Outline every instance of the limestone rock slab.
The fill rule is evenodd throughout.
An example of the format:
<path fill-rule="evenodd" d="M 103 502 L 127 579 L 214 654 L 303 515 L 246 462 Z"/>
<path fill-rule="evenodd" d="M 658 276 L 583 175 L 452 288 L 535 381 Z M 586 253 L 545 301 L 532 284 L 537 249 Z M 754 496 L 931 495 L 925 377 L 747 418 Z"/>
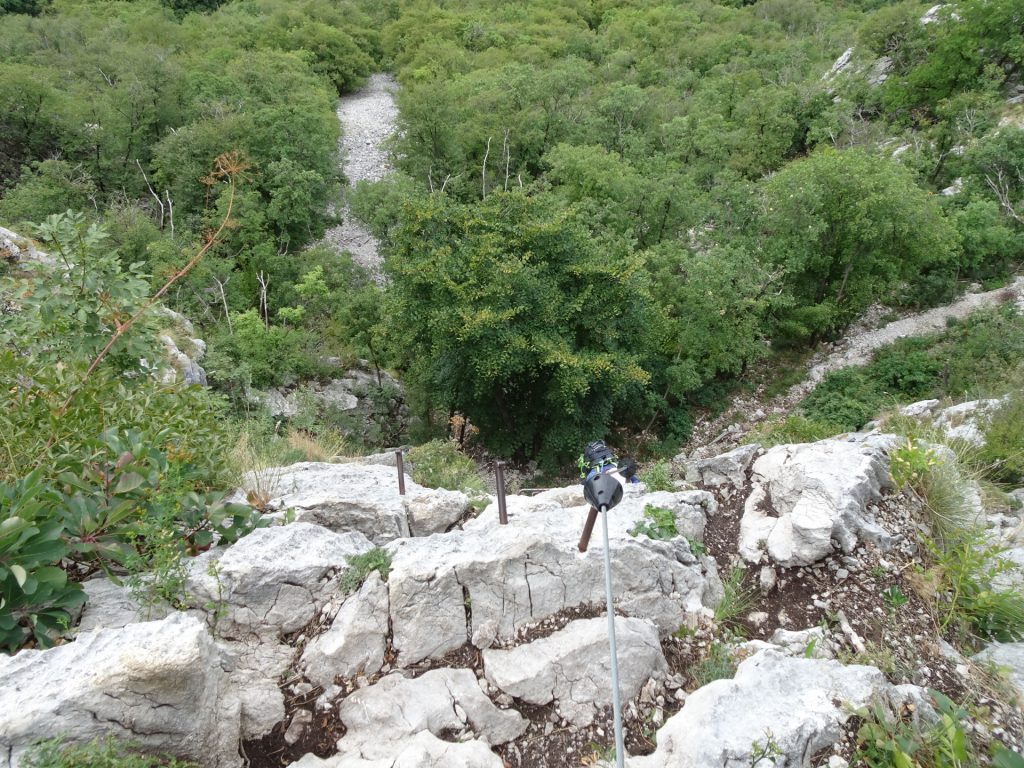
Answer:
<path fill-rule="evenodd" d="M 346 600 L 327 631 L 307 644 L 302 656 L 301 666 L 310 681 L 327 689 L 336 677 L 349 678 L 362 674 L 369 675 L 379 671 L 384 664 L 389 608 L 387 587 L 377 572 L 372 572 L 358 591 Z"/>
<path fill-rule="evenodd" d="M 880 445 L 886 444 L 885 435 L 871 441 L 825 440 L 818 443 L 775 446 L 754 462 L 752 469 L 753 488 L 746 501 L 741 524 L 739 551 L 750 562 L 758 562 L 764 551 L 776 563 L 785 567 L 811 564 L 832 553 L 834 539 L 841 550 L 848 553 L 864 538 L 884 545 L 893 538 L 878 525 L 868 511 L 868 505 L 881 499 L 883 490 L 891 488 L 887 457 Z"/>
<path fill-rule="evenodd" d="M 876 668 L 864 666 L 845 666 L 835 661 L 789 657 L 772 650 L 765 650 L 741 663 L 733 679 L 715 681 L 690 694 L 683 709 L 667 721 L 657 734 L 657 751 L 650 756 L 628 760 L 630 768 L 674 768 L 678 766 L 725 767 L 750 765 L 752 742 L 763 740 L 768 729 L 781 752 L 775 765 L 806 766 L 808 757 L 838 741 L 852 708 L 864 706 L 876 698 L 896 697 L 897 693 Z"/>
<path fill-rule="evenodd" d="M 603 556 L 598 532 L 586 553 L 579 553 L 577 546 L 589 507 L 562 507 L 550 499 L 536 500 L 510 496 L 508 525 L 500 527 L 487 511 L 460 530 L 440 536 L 396 540 L 387 546 L 394 559 L 388 582 L 393 639 L 400 666 L 412 664 L 426 658 L 437 658 L 471 640 L 478 628 L 494 621 L 494 639 L 510 639 L 519 629 L 571 607 L 604 604 Z M 618 608 L 627 615 L 650 618 L 663 632 L 673 631 L 707 607 L 716 605 L 723 591 L 712 559 L 694 557 L 682 536 L 666 542 L 631 536 L 627 532 L 642 518 L 645 503 L 678 504 L 676 523 L 693 538 L 702 539 L 705 510 L 713 508 L 713 497 L 704 491 L 678 494 L 633 494 L 608 513 L 614 591 Z"/>
<path fill-rule="evenodd" d="M 253 635 L 270 639 L 297 631 L 312 619 L 317 609 L 329 595 L 337 594 L 337 576 L 345 570 L 350 556 L 368 551 L 373 545 L 360 533 L 337 534 L 320 526 L 307 523 L 294 523 L 288 525 L 257 529 L 228 548 L 211 550 L 193 559 L 186 589 L 199 606 L 210 612 L 219 635 L 231 639 L 243 638 Z"/>
<path fill-rule="evenodd" d="M 241 766 L 237 748 L 240 731 L 240 704 L 229 687 L 227 674 L 220 666 L 220 655 L 204 624 L 195 617 L 176 613 L 160 621 L 131 624 L 119 629 L 103 629 L 80 634 L 74 642 L 44 651 L 25 650 L 12 657 L 0 657 L 0 766 L 16 768 L 25 749 L 35 742 L 62 734 L 71 743 L 82 743 L 107 734 L 139 743 L 147 751 L 167 753 L 215 768 Z"/>
<path fill-rule="evenodd" d="M 517 711 L 498 709 L 481 691 L 474 673 L 470 670 L 442 668 L 430 671 L 417 678 L 407 678 L 398 673 L 387 675 L 374 684 L 356 691 L 345 699 L 339 707 L 339 715 L 347 730 L 346 734 L 338 743 L 339 755 L 382 760 L 394 754 L 395 744 L 425 731 L 437 736 L 449 734 L 469 734 L 492 746 L 514 739 L 526 730 L 528 723 Z"/>
<path fill-rule="evenodd" d="M 441 740 L 426 730 L 410 738 L 391 743 L 392 753 L 387 757 L 380 759 L 365 758 L 354 754 L 338 755 L 323 759 L 310 754 L 291 764 L 291 768 L 425 768 L 429 766 L 443 766 L 447 768 L 503 768 L 503 761 L 481 740 L 472 740 L 455 743 Z"/>
<path fill-rule="evenodd" d="M 566 627 L 550 636 L 507 650 L 485 650 L 483 654 L 485 675 L 488 681 L 514 697 L 539 705 L 557 702 L 560 712 L 576 726 L 585 727 L 593 722 L 598 704 L 610 702 L 610 657 L 606 617 L 569 622 Z M 620 695 L 627 701 L 633 698 L 650 678 L 666 672 L 667 664 L 660 645 L 657 627 L 645 619 L 617 617 L 615 621 Z"/>
<path fill-rule="evenodd" d="M 297 521 L 314 523 L 339 533 L 358 531 L 379 545 L 394 539 L 410 535 L 405 497 L 399 495 L 396 469 L 387 466 L 314 462 L 301 462 L 294 465 L 263 471 L 271 480 L 260 480 L 265 485 L 269 485 L 270 507 L 295 509 Z M 405 477 L 406 491 L 409 497 L 429 496 L 430 491 Z M 248 478 L 247 484 L 252 485 L 256 478 Z"/>

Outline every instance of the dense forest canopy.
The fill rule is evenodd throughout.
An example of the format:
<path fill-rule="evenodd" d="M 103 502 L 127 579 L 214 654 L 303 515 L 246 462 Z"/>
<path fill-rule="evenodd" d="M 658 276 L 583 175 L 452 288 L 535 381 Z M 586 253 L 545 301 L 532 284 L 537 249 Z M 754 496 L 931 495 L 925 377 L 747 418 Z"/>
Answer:
<path fill-rule="evenodd" d="M 934 9 L 922 2 L 786 0 L 560 0 L 391 0 L 273 0 L 96 2 L 1 0 L 5 33 L 0 44 L 0 224 L 17 227 L 74 209 L 79 227 L 99 224 L 128 275 L 146 275 L 153 290 L 182 266 L 233 204 L 227 232 L 164 299 L 199 323 L 210 345 L 208 367 L 213 388 L 244 410 L 252 388 L 326 375 L 324 357 L 366 358 L 405 379 L 423 438 L 460 412 L 481 427 L 484 444 L 504 455 L 558 464 L 586 440 L 619 429 L 654 450 L 670 450 L 688 435 L 692 409 L 720 400 L 751 365 L 780 349 L 801 349 L 838 334 L 873 301 L 909 308 L 946 300 L 971 281 L 999 280 L 1019 265 L 1024 221 L 1024 132 L 1019 95 L 1024 57 L 1024 9 L 1016 0 L 962 0 Z M 334 101 L 383 69 L 399 78 L 400 131 L 390 141 L 397 173 L 348 194 L 349 204 L 382 241 L 388 281 L 379 287 L 344 255 L 316 244 L 342 196 Z M 210 175 L 216 156 L 241 151 L 248 163 L 235 188 Z"/>

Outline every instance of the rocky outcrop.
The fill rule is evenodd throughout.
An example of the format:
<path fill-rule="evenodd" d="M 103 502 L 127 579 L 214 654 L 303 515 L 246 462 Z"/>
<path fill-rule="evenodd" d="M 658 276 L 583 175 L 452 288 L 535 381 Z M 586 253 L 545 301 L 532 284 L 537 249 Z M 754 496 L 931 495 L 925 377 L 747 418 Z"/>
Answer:
<path fill-rule="evenodd" d="M 599 707 L 609 703 L 610 658 L 607 617 L 575 621 L 548 637 L 507 650 L 484 650 L 483 655 L 485 674 L 489 682 L 514 697 L 539 706 L 555 701 L 561 715 L 578 727 L 592 723 Z M 620 695 L 626 701 L 632 699 L 652 676 L 664 674 L 668 667 L 660 645 L 657 627 L 645 620 L 633 618 L 617 618 L 615 622 Z"/>
<path fill-rule="evenodd" d="M 360 675 L 370 675 L 379 671 L 384 663 L 389 610 L 387 586 L 375 571 L 366 580 L 359 591 L 348 598 L 335 617 L 328 631 L 312 640 L 306 647 L 302 655 L 301 666 L 308 680 L 327 689 L 337 677 L 350 678 Z"/>
<path fill-rule="evenodd" d="M 700 483 L 705 486 L 716 488 L 727 484 L 739 489 L 745 484 L 747 471 L 754 459 L 761 451 L 760 445 L 753 444 L 740 446 L 723 454 L 717 456 L 686 462 L 685 471 L 687 481 Z"/>
<path fill-rule="evenodd" d="M 264 472 L 261 477 L 247 477 L 246 486 L 268 485 L 269 508 L 292 509 L 298 521 L 313 523 L 340 533 L 352 531 L 360 532 L 379 545 L 397 538 L 413 535 L 427 535 L 445 530 L 469 510 L 469 501 L 465 494 L 457 491 L 427 489 L 405 477 L 406 495 L 400 495 L 396 470 L 390 466 L 304 462 Z"/>
<path fill-rule="evenodd" d="M 226 768 L 242 765 L 237 751 L 240 732 L 240 704 L 220 663 L 220 653 L 203 623 L 194 617 L 177 613 L 161 621 L 131 624 L 123 628 L 82 633 L 75 642 L 45 651 L 25 650 L 11 658 L 0 658 L 0 767 L 17 768 L 24 750 L 35 742 L 61 735 L 71 743 L 84 743 L 103 731 L 137 743 L 146 751 L 163 752 L 199 762 L 210 768 Z"/>
<path fill-rule="evenodd" d="M 629 768 L 673 768 L 678 765 L 706 768 L 729 768 L 751 765 L 752 745 L 767 747 L 769 739 L 779 753 L 773 765 L 796 766 L 809 765 L 811 756 L 835 743 L 840 737 L 842 725 L 852 716 L 852 710 L 878 700 L 901 699 L 910 694 L 888 684 L 880 671 L 868 666 L 845 666 L 835 661 L 788 657 L 773 650 L 765 650 L 740 664 L 733 679 L 713 682 L 692 693 L 681 711 L 667 721 L 657 734 L 657 751 L 650 756 L 628 760 Z"/>
<path fill-rule="evenodd" d="M 372 544 L 360 533 L 336 534 L 320 526 L 304 523 L 294 523 L 289 525 L 258 529 L 227 549 L 212 550 L 197 557 L 191 564 L 187 590 L 197 606 L 208 612 L 219 635 L 228 638 L 247 638 L 252 636 L 273 639 L 298 631 L 314 617 L 319 607 L 338 590 L 338 578 L 347 568 L 348 557 L 371 550 Z"/>
<path fill-rule="evenodd" d="M 339 709 L 339 715 L 347 730 L 346 734 L 338 743 L 339 754 L 344 757 L 368 759 L 393 759 L 407 747 L 404 743 L 424 731 L 439 737 L 452 738 L 459 742 L 464 738 L 477 738 L 489 745 L 502 744 L 519 736 L 528 727 L 525 719 L 516 711 L 498 709 L 482 691 L 474 674 L 470 670 L 442 668 L 430 671 L 417 678 L 407 678 L 398 673 L 386 676 L 376 683 L 353 693 L 343 701 Z"/>
<path fill-rule="evenodd" d="M 387 758 L 379 759 L 369 759 L 348 754 L 322 759 L 310 754 L 293 764 L 290 768 L 423 768 L 427 766 L 443 766 L 447 768 L 503 768 L 504 763 L 483 741 L 471 740 L 455 743 L 441 740 L 428 731 L 422 731 L 411 738 L 392 744 L 394 748 Z"/>
<path fill-rule="evenodd" d="M 576 548 L 589 507 L 562 507 L 550 499 L 509 496 L 510 525 L 500 526 L 487 512 L 445 536 L 396 540 L 387 547 L 393 556 L 389 587 L 393 643 L 400 665 L 410 665 L 427 658 L 438 658 L 471 640 L 477 629 L 494 621 L 494 637 L 508 640 L 521 628 L 574 606 L 604 604 L 603 557 L 595 541 L 585 554 Z M 721 598 L 721 586 L 713 560 L 693 557 L 683 536 L 667 542 L 633 537 L 627 532 L 642 518 L 647 496 L 633 496 L 608 513 L 614 588 L 618 608 L 627 615 L 648 618 L 666 633 L 693 619 Z M 703 510 L 714 503 L 708 493 L 665 494 L 687 512 L 676 515 L 682 526 L 697 539 L 703 530 Z"/>
<path fill-rule="evenodd" d="M 167 604 L 143 606 L 132 595 L 128 588 L 116 584 L 107 578 L 93 578 L 82 583 L 87 599 L 78 628 L 79 633 L 101 628 L 110 629 L 120 628 L 132 623 L 165 618 L 172 610 Z"/>
<path fill-rule="evenodd" d="M 752 465 L 753 488 L 745 503 L 741 524 L 739 549 L 744 559 L 756 563 L 765 555 L 780 566 L 810 565 L 839 549 L 848 554 L 859 541 L 864 539 L 885 545 L 892 537 L 874 521 L 868 511 L 868 504 L 882 499 L 882 491 L 891 487 L 887 457 L 880 446 L 885 443 L 880 438 L 870 442 L 852 442 L 836 439 L 810 444 L 774 446 Z"/>

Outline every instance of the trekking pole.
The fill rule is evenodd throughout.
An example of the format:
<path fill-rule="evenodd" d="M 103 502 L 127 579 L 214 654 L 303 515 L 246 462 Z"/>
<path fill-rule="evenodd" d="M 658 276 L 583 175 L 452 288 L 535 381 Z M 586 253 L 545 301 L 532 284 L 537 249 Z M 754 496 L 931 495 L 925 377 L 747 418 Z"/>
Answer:
<path fill-rule="evenodd" d="M 623 486 L 610 474 L 600 473 L 587 480 L 584 486 L 584 496 L 592 505 L 580 544 L 580 551 L 584 551 L 598 510 L 601 512 L 604 548 L 604 567 L 609 639 L 612 698 L 617 768 L 624 768 L 624 744 L 618 674 L 614 608 L 613 601 L 610 552 L 608 528 L 608 511 L 619 503 L 623 495 Z"/>

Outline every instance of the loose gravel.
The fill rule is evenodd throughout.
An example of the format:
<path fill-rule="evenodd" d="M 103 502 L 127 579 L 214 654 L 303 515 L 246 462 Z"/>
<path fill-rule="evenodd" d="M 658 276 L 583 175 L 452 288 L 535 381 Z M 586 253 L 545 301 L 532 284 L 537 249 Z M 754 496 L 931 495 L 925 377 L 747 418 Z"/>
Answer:
<path fill-rule="evenodd" d="M 378 181 L 386 177 L 392 169 L 384 143 L 396 130 L 398 111 L 395 99 L 398 83 L 391 75 L 378 73 L 370 77 L 366 86 L 357 92 L 340 99 L 336 113 L 344 134 L 339 143 L 343 171 L 351 188 L 359 181 Z M 382 263 L 377 240 L 362 224 L 353 220 L 346 203 L 339 212 L 343 223 L 326 231 L 323 242 L 338 250 L 351 252 L 354 262 L 368 269 L 377 283 L 383 282 Z"/>

